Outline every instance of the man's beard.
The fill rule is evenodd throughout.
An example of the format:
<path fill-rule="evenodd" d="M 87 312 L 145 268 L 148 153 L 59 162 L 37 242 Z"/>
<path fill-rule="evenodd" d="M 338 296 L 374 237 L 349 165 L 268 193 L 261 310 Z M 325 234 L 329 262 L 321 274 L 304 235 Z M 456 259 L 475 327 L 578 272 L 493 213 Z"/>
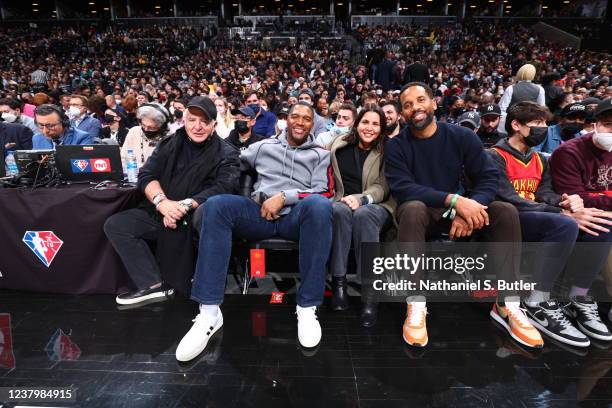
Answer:
<path fill-rule="evenodd" d="M 396 130 L 399 125 L 399 121 L 398 121 L 393 124 L 387 126 L 386 129 L 387 133 L 392 133 Z"/>
<path fill-rule="evenodd" d="M 422 130 L 424 129 L 432 123 L 434 118 L 434 113 L 432 112 L 427 112 L 426 114 L 426 118 L 416 123 L 411 119 L 408 121 L 408 125 L 413 129 L 418 130 Z"/>

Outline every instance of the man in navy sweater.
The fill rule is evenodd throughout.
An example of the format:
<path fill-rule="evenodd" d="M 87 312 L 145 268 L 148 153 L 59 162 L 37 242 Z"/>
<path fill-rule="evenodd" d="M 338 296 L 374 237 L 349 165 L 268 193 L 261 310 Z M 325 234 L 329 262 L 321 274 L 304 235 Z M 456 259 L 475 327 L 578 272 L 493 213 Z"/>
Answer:
<path fill-rule="evenodd" d="M 437 108 L 432 89 L 425 84 L 413 82 L 405 85 L 400 94 L 402 115 L 408 126 L 385 146 L 385 174 L 392 194 L 399 206 L 396 215 L 399 226 L 399 241 L 421 243 L 436 233 L 446 232 L 451 239 L 466 237 L 478 232 L 479 238 L 491 242 L 521 242 L 521 233 L 517 210 L 512 205 L 494 200 L 499 181 L 499 172 L 485 152 L 482 144 L 475 133 L 459 126 L 434 122 L 434 112 Z M 502 305 L 496 303 L 490 315 L 503 325 L 512 337 L 534 347 L 541 347 L 543 342 L 539 332 L 531 325 L 520 307 L 519 297 L 505 297 Z M 424 347 L 427 343 L 428 337 L 425 320 L 427 312 L 424 296 L 407 297 L 407 315 L 403 328 L 403 338 L 409 345 Z M 500 254 L 492 254 L 493 261 L 500 267 L 498 277 L 516 276 L 520 256 L 520 248 Z M 471 183 L 469 193 L 464 182 L 464 174 Z"/>

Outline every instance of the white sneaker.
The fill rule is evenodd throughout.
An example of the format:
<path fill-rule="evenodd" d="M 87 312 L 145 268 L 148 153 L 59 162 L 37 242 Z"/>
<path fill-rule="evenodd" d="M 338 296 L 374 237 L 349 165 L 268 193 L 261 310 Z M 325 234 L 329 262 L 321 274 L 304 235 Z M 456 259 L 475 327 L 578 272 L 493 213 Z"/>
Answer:
<path fill-rule="evenodd" d="M 298 305 L 296 308 L 296 312 L 298 323 L 298 340 L 301 345 L 306 348 L 311 348 L 317 346 L 320 342 L 322 336 L 321 329 L 316 312 L 316 306 L 302 308 Z"/>
<path fill-rule="evenodd" d="M 188 332 L 182 339 L 179 344 L 176 351 L 176 360 L 183 362 L 190 361 L 201 353 L 206 347 L 210 339 L 223 325 L 223 317 L 219 308 L 216 316 L 212 316 L 201 311 L 193 320 L 194 324 Z"/>

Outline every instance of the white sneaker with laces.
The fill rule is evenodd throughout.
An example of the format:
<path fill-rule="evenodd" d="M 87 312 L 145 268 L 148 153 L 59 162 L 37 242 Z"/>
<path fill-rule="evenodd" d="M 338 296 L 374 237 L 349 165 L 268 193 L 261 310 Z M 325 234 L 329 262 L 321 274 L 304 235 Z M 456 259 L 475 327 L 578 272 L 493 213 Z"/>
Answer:
<path fill-rule="evenodd" d="M 186 362 L 191 360 L 200 354 L 206 347 L 210 339 L 223 325 L 223 317 L 219 308 L 215 317 L 202 311 L 193 320 L 194 324 L 180 342 L 176 351 L 176 359 L 182 362 Z"/>
<path fill-rule="evenodd" d="M 320 342 L 322 335 L 321 329 L 316 312 L 316 306 L 302 308 L 298 305 L 296 308 L 296 312 L 298 324 L 298 338 L 299 342 L 303 347 L 310 348 L 317 346 Z"/>

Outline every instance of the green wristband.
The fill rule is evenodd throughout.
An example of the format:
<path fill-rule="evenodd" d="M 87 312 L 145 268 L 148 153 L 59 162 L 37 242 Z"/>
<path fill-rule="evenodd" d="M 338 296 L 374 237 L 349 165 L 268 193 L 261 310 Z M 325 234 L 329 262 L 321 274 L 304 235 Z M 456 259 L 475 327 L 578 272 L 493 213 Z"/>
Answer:
<path fill-rule="evenodd" d="M 456 215 L 456 211 L 454 208 L 458 200 L 459 196 L 458 194 L 454 194 L 451 199 L 450 205 L 449 205 L 448 209 L 444 212 L 442 216 L 443 218 L 452 220 L 454 219 Z"/>

